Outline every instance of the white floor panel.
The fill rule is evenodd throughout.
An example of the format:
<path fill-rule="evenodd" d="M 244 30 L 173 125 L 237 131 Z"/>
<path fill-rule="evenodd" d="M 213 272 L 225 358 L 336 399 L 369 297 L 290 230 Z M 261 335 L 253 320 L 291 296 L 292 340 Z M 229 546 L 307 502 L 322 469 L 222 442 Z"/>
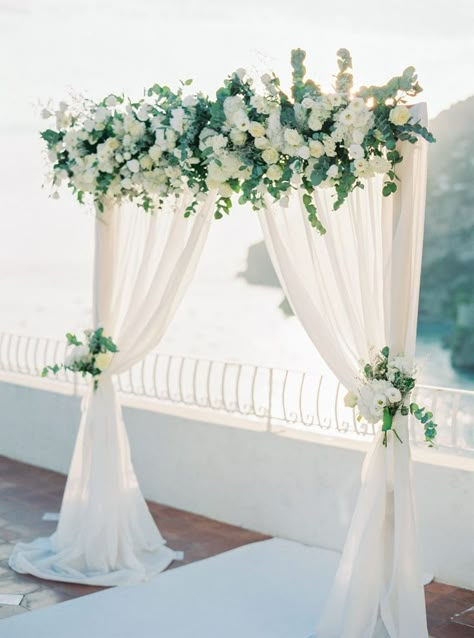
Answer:
<path fill-rule="evenodd" d="M 118 587 L 39 610 L 0 621 L 0 638 L 306 638 L 313 633 L 339 559 L 338 553 L 279 539 L 272 539 L 239 548 L 208 559 L 162 573 L 151 582 L 133 587 Z"/>

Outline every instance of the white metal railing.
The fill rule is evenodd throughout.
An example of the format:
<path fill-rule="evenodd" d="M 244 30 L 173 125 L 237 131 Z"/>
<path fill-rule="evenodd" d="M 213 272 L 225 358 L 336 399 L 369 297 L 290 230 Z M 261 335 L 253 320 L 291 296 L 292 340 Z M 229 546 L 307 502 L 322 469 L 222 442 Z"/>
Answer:
<path fill-rule="evenodd" d="M 287 370 L 257 365 L 201 359 L 158 353 L 152 353 L 129 371 L 118 377 L 118 388 L 121 393 L 195 409 L 239 416 L 265 423 L 268 430 L 277 426 L 308 431 L 368 439 L 374 435 L 373 425 L 357 421 L 354 410 L 346 408 L 343 403 L 344 389 L 334 378 L 311 372 Z M 474 391 L 430 386 L 417 386 L 415 400 L 430 408 L 438 423 L 438 444 L 441 449 L 465 453 L 474 453 Z M 0 372 L 28 377 L 39 377 L 44 366 L 64 359 L 66 348 L 65 342 L 52 339 L 0 333 Z M 86 382 L 79 376 L 62 370 L 54 381 L 73 385 L 73 393 L 80 393 Z M 409 434 L 413 443 L 423 443 L 422 427 L 413 420 Z M 44 384 L 52 383 L 46 378 Z"/>

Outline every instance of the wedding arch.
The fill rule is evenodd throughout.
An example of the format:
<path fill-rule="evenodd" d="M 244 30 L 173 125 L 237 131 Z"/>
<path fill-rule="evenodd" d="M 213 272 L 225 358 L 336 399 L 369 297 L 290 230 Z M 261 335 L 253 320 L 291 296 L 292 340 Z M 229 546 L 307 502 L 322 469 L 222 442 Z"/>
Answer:
<path fill-rule="evenodd" d="M 96 205 L 93 328 L 81 339 L 68 334 L 71 350 L 64 366 L 92 378 L 82 406 L 82 417 L 55 535 L 17 545 L 10 559 L 11 568 L 44 578 L 100 585 L 138 584 L 165 569 L 176 556 L 165 544 L 147 508 L 132 466 L 128 441 L 113 378 L 135 364 L 158 345 L 188 285 L 205 243 L 212 219 L 230 213 L 234 195 L 257 210 L 272 262 L 292 307 L 318 351 L 349 392 L 347 399 L 365 419 L 382 424 L 364 463 L 361 489 L 331 594 L 317 630 L 317 638 L 427 638 L 423 588 L 419 564 L 408 433 L 408 412 L 422 422 L 428 444 L 432 442 L 437 431 L 431 413 L 408 401 L 415 382 L 413 369 L 426 190 L 426 142 L 434 141 L 426 126 L 426 105 L 406 106 L 405 99 L 422 91 L 412 66 L 384 85 L 353 89 L 350 54 L 341 48 L 333 92 L 325 94 L 315 82 L 305 79 L 304 51 L 292 52 L 293 82 L 291 97 L 283 93 L 276 75 L 263 75 L 261 93 L 242 69 L 229 76 L 212 101 L 202 94 L 184 96 L 189 80 L 176 92 L 156 84 L 136 103 L 114 94 L 97 103 L 88 101 L 70 106 L 62 102 L 54 113 L 45 108 L 44 117 L 56 117 L 56 126 L 43 132 L 52 165 L 54 190 L 65 181 L 81 203 L 90 200 Z"/>

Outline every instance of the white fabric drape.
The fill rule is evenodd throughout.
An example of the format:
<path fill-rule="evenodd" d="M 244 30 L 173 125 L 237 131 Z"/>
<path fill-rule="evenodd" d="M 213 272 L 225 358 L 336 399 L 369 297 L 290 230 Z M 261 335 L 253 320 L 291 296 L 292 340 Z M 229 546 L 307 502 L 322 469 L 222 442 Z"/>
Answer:
<path fill-rule="evenodd" d="M 360 360 L 367 361 L 371 347 L 379 349 L 388 344 L 394 352 L 414 354 L 423 235 L 426 182 L 426 144 L 422 139 L 416 144 L 400 144 L 403 162 L 396 167 L 400 180 L 396 194 L 388 198 L 382 196 L 382 177 L 366 180 L 364 189 L 356 189 L 339 211 L 332 211 L 332 191 L 319 189 L 315 195 L 316 206 L 328 234 L 321 237 L 309 225 L 304 207 L 296 196 L 286 210 L 268 201 L 261 222 L 268 250 L 291 305 L 318 350 L 337 377 L 349 389 L 356 389 Z M 381 434 L 376 436 L 364 464 L 361 489 L 332 591 L 317 630 L 316 638 L 428 638 L 423 589 L 418 557 L 407 418 L 398 416 L 394 425 L 402 439 L 402 445 L 389 433 L 388 449 L 383 448 Z M 426 122 L 426 105 L 418 105 L 412 109 L 413 116 Z"/>
<path fill-rule="evenodd" d="M 119 349 L 108 369 L 101 375 L 98 390 L 89 389 L 83 401 L 83 412 L 63 500 L 57 532 L 52 536 L 17 545 L 10 559 L 10 566 L 20 573 L 31 573 L 42 578 L 98 585 L 121 585 L 141 582 L 165 569 L 177 555 L 167 547 L 151 516 L 141 492 L 132 466 L 128 439 L 112 377 L 130 368 L 159 343 L 193 274 L 209 231 L 213 210 L 214 195 L 210 194 L 194 216 L 185 220 L 183 212 L 193 197 L 187 193 L 152 216 L 131 203 L 107 208 L 96 222 L 94 285 L 94 327 L 103 326 L 105 335 L 113 338 Z"/>

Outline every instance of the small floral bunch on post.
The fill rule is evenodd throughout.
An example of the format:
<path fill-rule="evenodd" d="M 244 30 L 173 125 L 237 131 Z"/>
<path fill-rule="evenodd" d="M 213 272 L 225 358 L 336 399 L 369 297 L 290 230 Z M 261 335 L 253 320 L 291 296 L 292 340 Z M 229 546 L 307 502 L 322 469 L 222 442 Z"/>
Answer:
<path fill-rule="evenodd" d="M 356 392 L 349 392 L 344 399 L 346 407 L 358 407 L 359 413 L 358 420 L 364 419 L 368 422 L 374 424 L 382 420 L 383 446 L 387 447 L 387 432 L 391 430 L 398 440 L 402 442 L 401 438 L 393 427 L 393 420 L 398 411 L 402 415 L 406 416 L 410 413 L 423 424 L 426 442 L 432 448 L 436 435 L 437 424 L 432 421 L 433 414 L 415 403 L 408 403 L 409 398 L 415 386 L 415 368 L 411 358 L 403 354 L 391 355 L 389 347 L 385 346 L 380 352 L 375 353 L 370 362 L 365 364 L 362 371 L 361 385 Z"/>
<path fill-rule="evenodd" d="M 66 369 L 76 373 L 81 373 L 83 377 L 90 374 L 94 381 L 94 390 L 98 389 L 98 378 L 104 370 L 108 368 L 111 362 L 114 353 L 118 352 L 118 348 L 111 338 L 104 336 L 102 327 L 95 330 L 84 330 L 85 340 L 80 342 L 74 334 L 68 333 L 66 335 L 67 342 L 70 347 L 66 355 L 64 363 L 45 367 L 42 372 L 42 377 L 47 376 L 51 372 L 56 374 L 62 369 Z"/>

